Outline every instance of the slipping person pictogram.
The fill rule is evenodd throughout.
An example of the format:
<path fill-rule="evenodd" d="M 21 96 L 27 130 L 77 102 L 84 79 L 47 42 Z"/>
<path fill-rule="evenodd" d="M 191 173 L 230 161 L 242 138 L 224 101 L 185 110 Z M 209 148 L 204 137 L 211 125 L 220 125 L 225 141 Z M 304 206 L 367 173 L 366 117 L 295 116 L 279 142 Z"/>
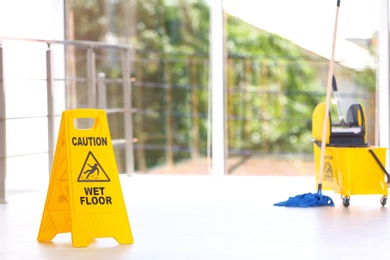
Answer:
<path fill-rule="evenodd" d="M 93 166 L 89 164 L 87 165 L 92 168 L 90 168 L 90 169 L 83 172 L 85 174 L 87 174 L 86 179 L 89 179 L 90 175 L 91 175 L 96 172 L 97 172 L 97 176 L 99 176 L 99 171 L 97 163 L 96 162 Z"/>
<path fill-rule="evenodd" d="M 80 182 L 108 182 L 111 180 L 110 179 L 102 166 L 90 150 L 87 155 L 82 167 L 77 181 Z"/>

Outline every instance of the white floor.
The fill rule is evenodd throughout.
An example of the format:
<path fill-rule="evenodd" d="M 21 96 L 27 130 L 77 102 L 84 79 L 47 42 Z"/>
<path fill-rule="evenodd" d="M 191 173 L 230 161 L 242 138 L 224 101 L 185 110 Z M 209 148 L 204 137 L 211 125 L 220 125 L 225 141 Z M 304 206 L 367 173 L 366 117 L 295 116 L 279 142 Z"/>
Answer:
<path fill-rule="evenodd" d="M 37 237 L 47 190 L 32 191 L 23 193 L 13 192 L 7 197 L 8 203 L 0 206 L 0 259 L 119 259 L 162 259 L 173 260 L 208 259 L 212 260 L 225 259 L 330 259 L 385 259 L 389 258 L 390 238 L 390 210 L 386 207 L 381 207 L 380 202 L 381 195 L 352 196 L 350 208 L 344 208 L 339 195 L 332 192 L 323 192 L 333 198 L 336 203 L 336 207 L 298 208 L 274 207 L 273 203 L 285 200 L 290 196 L 316 191 L 313 177 L 228 176 L 219 178 L 201 175 L 176 176 L 172 175 L 136 175 L 131 177 L 121 176 L 121 183 L 135 243 L 131 245 L 118 245 L 113 238 L 101 238 L 93 240 L 87 248 L 72 248 L 70 233 L 57 235 L 50 243 L 37 243 Z"/>

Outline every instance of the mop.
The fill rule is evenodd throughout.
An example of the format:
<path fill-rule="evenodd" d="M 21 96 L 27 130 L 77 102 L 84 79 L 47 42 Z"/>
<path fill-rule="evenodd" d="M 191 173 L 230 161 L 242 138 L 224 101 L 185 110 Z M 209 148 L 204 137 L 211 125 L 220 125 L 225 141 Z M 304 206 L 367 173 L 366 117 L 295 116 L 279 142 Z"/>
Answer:
<path fill-rule="evenodd" d="M 322 137 L 321 148 L 320 164 L 318 182 L 318 188 L 316 193 L 308 193 L 295 196 L 290 198 L 286 201 L 279 202 L 274 204 L 275 206 L 298 207 L 304 208 L 308 207 L 327 206 L 334 206 L 333 200 L 329 197 L 322 194 L 322 185 L 324 162 L 327 130 L 328 126 L 330 105 L 331 98 L 332 84 L 334 68 L 334 58 L 336 38 L 337 30 L 338 16 L 340 4 L 340 0 L 337 0 L 336 16 L 335 21 L 331 56 L 328 75 L 325 112 Z"/>

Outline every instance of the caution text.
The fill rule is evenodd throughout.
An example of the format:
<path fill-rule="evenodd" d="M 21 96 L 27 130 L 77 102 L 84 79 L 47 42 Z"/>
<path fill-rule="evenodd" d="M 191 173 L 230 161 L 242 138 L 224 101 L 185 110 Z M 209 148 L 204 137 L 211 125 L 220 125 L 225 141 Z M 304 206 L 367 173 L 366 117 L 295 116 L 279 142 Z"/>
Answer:
<path fill-rule="evenodd" d="M 107 137 L 72 137 L 72 144 L 75 146 L 107 146 Z"/>

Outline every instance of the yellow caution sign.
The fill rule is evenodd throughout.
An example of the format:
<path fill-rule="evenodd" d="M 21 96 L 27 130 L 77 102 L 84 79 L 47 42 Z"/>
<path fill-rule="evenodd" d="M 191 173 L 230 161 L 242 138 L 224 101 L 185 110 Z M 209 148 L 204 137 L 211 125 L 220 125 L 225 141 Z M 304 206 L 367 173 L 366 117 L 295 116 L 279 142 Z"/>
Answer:
<path fill-rule="evenodd" d="M 47 196 L 38 236 L 38 242 L 50 241 L 59 233 L 71 232 L 73 247 L 87 247 L 92 238 L 114 237 L 119 244 L 133 244 L 133 239 L 122 192 L 105 111 L 93 109 L 77 109 L 63 112 Z M 95 122 L 90 129 L 78 129 L 75 123 L 86 118 Z"/>

